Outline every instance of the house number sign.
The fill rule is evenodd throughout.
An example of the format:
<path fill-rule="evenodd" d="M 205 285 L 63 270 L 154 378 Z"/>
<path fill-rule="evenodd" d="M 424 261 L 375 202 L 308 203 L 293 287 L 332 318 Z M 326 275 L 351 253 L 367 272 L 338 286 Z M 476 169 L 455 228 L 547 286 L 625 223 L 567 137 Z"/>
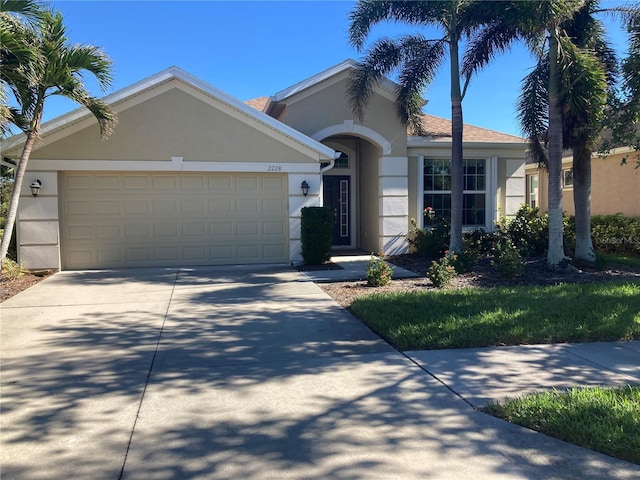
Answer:
<path fill-rule="evenodd" d="M 271 165 L 267 165 L 267 171 L 270 172 L 280 172 L 282 171 L 282 167 L 281 165 L 277 165 L 273 164 Z"/>

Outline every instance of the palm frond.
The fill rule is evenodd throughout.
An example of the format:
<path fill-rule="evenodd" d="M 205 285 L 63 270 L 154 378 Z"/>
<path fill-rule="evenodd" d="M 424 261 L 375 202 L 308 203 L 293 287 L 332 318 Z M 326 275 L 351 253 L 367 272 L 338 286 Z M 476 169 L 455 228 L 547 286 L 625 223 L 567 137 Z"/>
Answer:
<path fill-rule="evenodd" d="M 354 115 L 360 119 L 364 117 L 364 108 L 373 95 L 375 86 L 379 83 L 386 74 L 392 71 L 402 63 L 404 56 L 400 43 L 390 39 L 384 38 L 375 42 L 364 58 L 358 65 L 349 77 L 347 91 L 348 100 Z"/>
<path fill-rule="evenodd" d="M 377 0 L 360 0 L 350 14 L 350 25 L 348 35 L 350 44 L 360 51 L 363 47 L 372 26 L 383 21 L 394 21 L 423 26 L 430 24 L 439 24 L 438 20 L 444 18 L 445 13 L 450 12 L 452 2 L 446 1 L 399 1 Z"/>
<path fill-rule="evenodd" d="M 96 79 L 102 91 L 106 91 L 113 84 L 112 66 L 112 62 L 104 52 L 98 47 L 87 45 L 75 46 L 71 48 L 67 48 L 60 52 L 61 60 L 61 64 L 66 65 L 73 75 L 84 72 L 90 72 Z"/>
<path fill-rule="evenodd" d="M 542 59 L 536 66 L 523 80 L 522 91 L 517 103 L 518 120 L 522 130 L 529 140 L 530 155 L 534 158 L 539 165 L 546 165 L 548 160 L 547 150 L 544 146 L 549 129 L 548 117 L 549 99 L 548 92 L 549 62 Z"/>
<path fill-rule="evenodd" d="M 521 35 L 518 29 L 501 22 L 492 22 L 472 35 L 469 42 L 462 62 L 461 73 L 463 77 L 469 78 L 492 61 L 498 54 L 503 53 L 509 50 L 514 42 L 518 40 Z"/>
<path fill-rule="evenodd" d="M 405 124 L 409 125 L 415 134 L 423 134 L 421 116 L 424 103 L 422 92 L 434 79 L 446 56 L 446 44 L 445 40 L 437 41 L 425 41 L 417 42 L 404 49 L 406 56 L 398 80 L 399 87 L 397 91 L 397 109 L 400 120 Z"/>

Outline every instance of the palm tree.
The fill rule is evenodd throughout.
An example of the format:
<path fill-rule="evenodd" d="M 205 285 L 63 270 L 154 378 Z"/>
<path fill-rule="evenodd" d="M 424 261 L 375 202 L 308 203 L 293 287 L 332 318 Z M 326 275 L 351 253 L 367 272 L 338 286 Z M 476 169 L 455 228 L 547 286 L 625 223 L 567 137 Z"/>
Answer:
<path fill-rule="evenodd" d="M 563 240 L 562 181 L 563 133 L 563 110 L 562 85 L 564 69 L 570 64 L 571 55 L 576 49 L 563 25 L 587 4 L 587 0 L 547 0 L 549 1 L 501 2 L 501 12 L 483 32 L 482 36 L 475 39 L 470 48 L 473 63 L 466 65 L 464 71 L 471 73 L 486 64 L 496 53 L 507 50 L 514 41 L 524 40 L 532 51 L 540 60 L 537 69 L 541 69 L 543 63 L 547 62 L 548 73 L 546 82 L 540 83 L 530 78 L 525 80 L 533 83 L 529 93 L 539 100 L 544 96 L 546 111 L 546 118 L 539 117 L 540 105 L 532 117 L 525 114 L 520 117 L 525 131 L 530 137 L 531 151 L 540 163 L 546 163 L 549 175 L 548 195 L 549 235 L 547 263 L 550 268 L 556 269 L 565 263 Z"/>
<path fill-rule="evenodd" d="M 584 6 L 575 13 L 573 17 L 563 23 L 562 28 L 571 41 L 566 47 L 561 75 L 561 103 L 563 107 L 563 148 L 572 150 L 574 182 L 573 189 L 575 212 L 576 242 L 574 258 L 580 262 L 594 264 L 595 258 L 591 236 L 590 193 L 591 189 L 591 161 L 593 150 L 601 141 L 601 135 L 606 125 L 605 118 L 609 92 L 613 91 L 617 78 L 617 66 L 615 54 L 606 41 L 604 27 L 595 15 L 601 13 L 620 16 L 629 22 L 638 17 L 638 7 L 618 7 L 611 9 L 600 9 L 598 0 L 587 0 Z M 522 94 L 520 105 L 521 119 L 530 120 L 538 114 L 540 100 L 535 100 L 535 91 Z M 548 79 L 548 62 L 533 70 L 529 77 L 543 73 L 543 78 Z M 528 79 L 525 83 L 525 89 L 537 84 L 537 91 L 544 90 L 545 81 Z M 533 124 L 523 121 L 526 130 L 530 133 L 538 127 L 532 129 Z"/>
<path fill-rule="evenodd" d="M 0 135 L 4 136 L 10 134 L 10 124 L 16 124 L 20 122 L 18 110 L 8 105 L 9 91 L 9 83 L 12 83 L 11 76 L 13 66 L 34 60 L 37 55 L 28 41 L 30 31 L 37 26 L 41 10 L 38 4 L 31 0 L 0 0 L 0 67 L 0 115 Z"/>
<path fill-rule="evenodd" d="M 463 165 L 463 123 L 462 104 L 468 84 L 468 77 L 462 86 L 460 67 L 460 43 L 463 38 L 468 38 L 496 13 L 496 2 L 468 1 L 463 0 L 445 1 L 394 1 L 360 0 L 352 12 L 350 18 L 349 38 L 352 45 L 361 51 L 372 26 L 383 21 L 397 21 L 421 27 L 436 26 L 442 34 L 438 39 L 428 39 L 420 34 L 405 35 L 395 40 L 385 38 L 375 41 L 350 78 L 348 93 L 352 109 L 357 117 L 362 118 L 366 104 L 370 99 L 377 83 L 386 75 L 399 69 L 397 104 L 399 118 L 417 134 L 424 134 L 424 126 L 420 117 L 423 104 L 421 92 L 434 78 L 438 69 L 448 54 L 450 63 L 450 86 L 452 117 L 451 188 L 451 230 L 449 250 L 452 254 L 462 250 Z"/>
<path fill-rule="evenodd" d="M 578 261 L 594 264 L 595 256 L 591 239 L 590 212 L 591 166 L 592 151 L 603 130 L 607 91 L 616 81 L 616 61 L 614 52 L 606 42 L 602 23 L 594 17 L 598 7 L 597 0 L 588 0 L 582 8 L 570 19 L 563 23 L 562 27 L 572 42 L 565 45 L 562 68 L 560 74 L 563 135 L 563 148 L 572 150 L 574 182 L 573 188 L 576 228 L 576 240 L 575 257 Z M 549 60 L 545 57 L 539 59 L 538 65 L 526 78 L 523 84 L 523 91 L 518 104 L 521 124 L 528 135 L 534 138 L 544 136 L 548 123 L 548 104 Z M 546 157 L 542 154 L 537 156 L 540 163 L 544 163 Z"/>
<path fill-rule="evenodd" d="M 598 11 L 598 0 L 590 0 L 564 27 L 578 49 L 574 51 L 573 59 L 566 70 L 566 81 L 563 89 L 565 110 L 563 117 L 565 145 L 572 149 L 574 182 L 573 191 L 575 211 L 576 242 L 574 256 L 577 261 L 594 264 L 596 259 L 591 236 L 591 160 L 593 151 L 601 136 L 604 126 L 604 118 L 608 92 L 616 83 L 617 64 L 615 54 L 606 41 L 604 26 L 594 16 Z"/>
<path fill-rule="evenodd" d="M 601 146 L 601 151 L 606 154 L 612 147 L 625 146 L 634 147 L 636 151 L 640 152 L 640 76 L 637 72 L 640 72 L 640 4 L 623 11 L 622 15 L 629 37 L 628 55 L 621 63 L 622 81 L 621 89 L 610 89 L 610 99 L 607 110 L 606 127 L 610 133 Z M 637 168 L 640 168 L 640 153 L 637 157 Z"/>
<path fill-rule="evenodd" d="M 3 77 L 14 95 L 19 108 L 19 114 L 25 121 L 20 125 L 26 136 L 25 143 L 16 170 L 15 182 L 10 202 L 5 231 L 0 248 L 0 262 L 4 262 L 9 246 L 16 217 L 20 193 L 30 154 L 40 133 L 44 107 L 47 99 L 54 95 L 60 95 L 70 99 L 87 108 L 97 119 L 103 139 L 109 135 L 116 122 L 117 117 L 108 105 L 89 94 L 82 81 L 86 73 L 92 74 L 104 91 L 112 82 L 111 68 L 112 64 L 108 57 L 97 47 L 85 45 L 71 45 L 67 37 L 61 13 L 46 9 L 41 15 L 41 21 L 36 29 L 25 31 L 28 36 L 27 41 L 35 55 L 21 63 L 15 62 L 7 67 L 3 64 Z"/>

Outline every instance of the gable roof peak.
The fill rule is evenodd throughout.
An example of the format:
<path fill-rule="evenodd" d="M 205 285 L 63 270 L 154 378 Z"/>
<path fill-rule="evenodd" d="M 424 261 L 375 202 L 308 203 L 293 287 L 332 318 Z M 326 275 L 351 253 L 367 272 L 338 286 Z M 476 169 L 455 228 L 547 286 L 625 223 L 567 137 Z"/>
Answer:
<path fill-rule="evenodd" d="M 261 112 L 195 76 L 176 66 L 172 66 L 168 68 L 119 90 L 102 98 L 105 103 L 114 106 L 133 98 L 144 92 L 152 90 L 168 82 L 175 80 L 182 82 L 220 103 L 238 112 L 251 122 L 257 122 L 307 148 L 317 153 L 320 158 L 329 159 L 333 158 L 335 152 L 328 147 L 306 136 L 294 129 Z M 73 124 L 93 118 L 91 114 L 86 108 L 81 107 L 42 124 L 41 135 L 43 140 L 48 136 Z M 24 134 L 20 133 L 3 142 L 3 150 L 7 151 L 24 142 Z"/>
<path fill-rule="evenodd" d="M 328 68 L 289 87 L 278 92 L 271 97 L 273 101 L 278 102 L 315 85 L 342 72 L 349 69 L 353 69 L 357 66 L 357 62 L 352 59 L 346 59 L 345 61 Z"/>

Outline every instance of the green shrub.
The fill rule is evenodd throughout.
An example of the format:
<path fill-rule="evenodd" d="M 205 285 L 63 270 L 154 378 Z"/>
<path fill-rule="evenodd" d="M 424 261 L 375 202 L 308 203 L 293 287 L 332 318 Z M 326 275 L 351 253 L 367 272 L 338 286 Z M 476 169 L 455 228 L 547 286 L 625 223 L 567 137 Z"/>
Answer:
<path fill-rule="evenodd" d="M 301 232 L 302 254 L 305 263 L 311 265 L 318 265 L 330 259 L 330 255 L 332 243 L 332 229 L 333 219 L 331 209 L 327 207 L 303 207 L 301 210 Z"/>
<path fill-rule="evenodd" d="M 393 271 L 392 267 L 384 260 L 384 253 L 380 252 L 378 257 L 375 257 L 372 253 L 366 272 L 369 287 L 370 286 L 378 287 L 381 286 L 385 286 L 391 282 Z"/>
<path fill-rule="evenodd" d="M 426 216 L 425 221 L 425 229 L 418 226 L 415 219 L 411 219 L 411 228 L 407 239 L 412 251 L 421 256 L 427 258 L 439 258 L 448 248 L 450 236 L 450 224 L 448 220 L 442 217 L 438 217 L 433 214 L 433 216 Z"/>
<path fill-rule="evenodd" d="M 597 215 L 591 217 L 591 232 L 594 249 L 602 253 L 609 253 L 621 255 L 640 256 L 640 217 L 631 217 L 620 214 L 613 215 Z M 565 220 L 564 236 L 566 241 L 570 246 L 574 246 L 576 237 L 575 230 L 575 216 L 567 216 Z"/>
<path fill-rule="evenodd" d="M 427 273 L 427 276 L 436 287 L 441 288 L 445 287 L 450 284 L 450 283 L 456 274 L 456 270 L 452 263 L 452 257 L 447 254 L 437 261 L 433 261 Z"/>
<path fill-rule="evenodd" d="M 524 266 L 522 257 L 518 249 L 510 239 L 503 239 L 497 243 L 494 252 L 494 260 L 492 261 L 492 265 L 504 278 L 512 278 L 522 273 Z"/>
<path fill-rule="evenodd" d="M 20 265 L 11 259 L 7 257 L 2 264 L 2 273 L 12 279 L 18 278 L 22 274 L 22 269 Z"/>
<path fill-rule="evenodd" d="M 450 263 L 455 269 L 456 273 L 467 273 L 473 271 L 478 262 L 480 255 L 478 250 L 465 244 L 466 242 L 463 245 L 463 250 L 462 252 L 451 255 Z"/>
<path fill-rule="evenodd" d="M 526 205 L 522 205 L 513 219 L 509 220 L 504 219 L 497 223 L 497 229 L 498 232 L 507 236 L 522 255 L 528 256 L 530 255 L 543 254 L 546 250 L 548 243 L 548 214 L 540 215 L 539 208 L 532 208 Z"/>
<path fill-rule="evenodd" d="M 614 215 L 609 215 L 593 216 L 591 220 L 592 240 L 595 248 L 600 251 L 610 253 L 636 255 L 640 255 L 640 217 L 631 217 L 618 214 Z"/>
<path fill-rule="evenodd" d="M 475 229 L 474 231 L 465 233 L 463 237 L 465 250 L 472 250 L 476 252 L 479 257 L 489 255 L 493 252 L 498 236 L 495 232 L 488 232 L 483 229 Z"/>

